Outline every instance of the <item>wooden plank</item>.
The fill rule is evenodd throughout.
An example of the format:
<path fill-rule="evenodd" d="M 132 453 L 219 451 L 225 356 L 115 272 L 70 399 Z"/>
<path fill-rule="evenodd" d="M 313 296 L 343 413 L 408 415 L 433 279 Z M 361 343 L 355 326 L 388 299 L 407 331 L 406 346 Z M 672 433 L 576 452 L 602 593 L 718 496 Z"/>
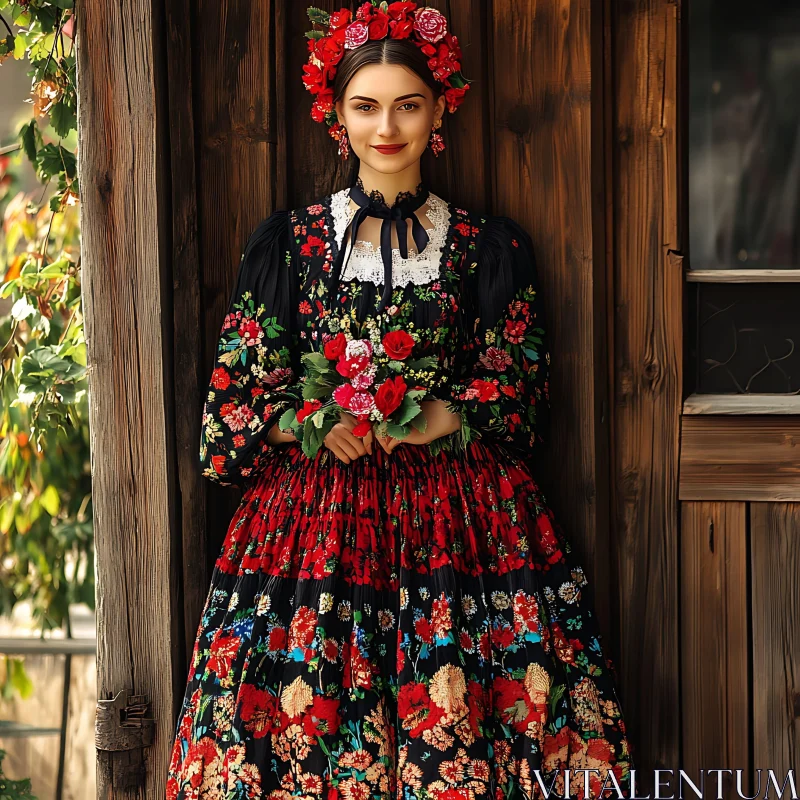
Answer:
<path fill-rule="evenodd" d="M 678 71 L 681 3 L 664 0 L 628 0 L 612 4 L 614 108 L 613 161 L 617 170 L 609 189 L 613 194 L 613 255 L 612 268 L 613 338 L 613 468 L 615 545 L 619 560 L 621 652 L 637 654 L 622 665 L 621 682 L 630 714 L 631 737 L 640 770 L 680 763 L 678 628 L 678 509 L 676 503 L 678 472 L 679 423 L 682 395 L 682 363 L 683 273 L 678 218 L 680 181 L 678 155 Z"/>
<path fill-rule="evenodd" d="M 753 700 L 754 765 L 762 768 L 762 794 L 766 786 L 766 768 L 774 770 L 780 784 L 790 769 L 796 770 L 800 762 L 800 590 L 797 585 L 800 572 L 800 505 L 792 503 L 751 503 L 750 508 L 751 532 L 750 557 L 752 566 Z"/>
<path fill-rule="evenodd" d="M 98 700 L 125 689 L 149 696 L 149 716 L 156 719 L 155 740 L 145 754 L 148 767 L 140 789 L 113 788 L 119 753 L 98 752 L 98 796 L 115 798 L 163 796 L 173 730 L 173 714 L 186 673 L 177 656 L 182 645 L 174 599 L 179 574 L 172 542 L 176 538 L 175 471 L 171 385 L 174 368 L 169 331 L 171 307 L 169 251 L 170 205 L 167 189 L 168 113 L 165 72 L 159 66 L 164 46 L 164 24 L 152 3 L 136 0 L 116 5 L 87 0 L 77 17 L 79 106 L 79 175 L 81 184 L 82 294 L 89 368 L 90 415 L 97 598 Z"/>
<path fill-rule="evenodd" d="M 593 212 L 591 7 L 585 0 L 564 3 L 500 0 L 493 3 L 491 55 L 492 103 L 493 190 L 495 212 L 515 218 L 531 234 L 536 251 L 540 283 L 545 300 L 552 358 L 551 401 L 554 411 L 549 452 L 559 454 L 546 474 L 540 475 L 544 492 L 562 523 L 593 584 L 596 610 L 603 631 L 611 631 L 608 587 L 610 580 L 608 508 L 608 428 L 600 416 L 607 399 L 605 289 L 603 259 L 594 260 L 595 234 Z"/>
<path fill-rule="evenodd" d="M 196 323 L 201 317 L 201 276 L 198 240 L 196 158 L 194 135 L 184 135 L 195 128 L 193 101 L 192 49 L 194 45 L 191 28 L 192 10 L 189 0 L 175 0 L 164 5 L 171 40 L 166 55 L 171 126 L 170 147 L 172 221 L 173 352 L 175 364 L 180 366 L 173 375 L 172 389 L 178 411 L 173 418 L 176 444 L 178 480 L 180 487 L 180 528 L 181 584 L 175 587 L 178 594 L 177 607 L 182 606 L 182 628 L 183 648 L 180 656 L 187 670 L 210 579 L 205 513 L 207 481 L 202 479 L 198 465 L 199 433 L 201 423 L 203 395 L 208 379 L 201 357 L 203 350 L 202 328 Z"/>
<path fill-rule="evenodd" d="M 695 393 L 686 398 L 683 405 L 683 414 L 704 415 L 743 415 L 800 414 L 800 395 L 790 395 L 774 393 L 770 394 L 703 394 Z"/>
<path fill-rule="evenodd" d="M 286 196 L 286 188 L 278 188 L 278 138 L 280 111 L 276 106 L 277 88 L 275 42 L 281 40 L 272 31 L 278 1 L 285 10 L 285 0 L 265 0 L 255 3 L 238 0 L 223 4 L 202 0 L 196 5 L 193 32 L 193 109 L 195 121 L 198 199 L 197 204 L 201 274 L 201 319 L 203 351 L 199 370 L 205 385 L 211 373 L 219 332 L 245 243 L 257 224 L 277 208 L 277 198 Z M 240 496 L 238 491 L 209 484 L 205 487 L 206 557 L 209 570 L 217 556 Z M 298 96 L 303 89 L 298 72 L 295 92 Z M 199 424 L 195 430 L 199 447 Z"/>
<path fill-rule="evenodd" d="M 781 501 L 800 500 L 800 458 L 797 453 L 800 442 L 800 419 L 796 416 L 689 416 L 682 417 L 679 499 L 684 500 L 728 500 Z"/>
<path fill-rule="evenodd" d="M 437 159 L 428 149 L 421 160 L 422 177 L 427 177 L 433 191 L 446 199 L 451 199 L 462 207 L 477 212 L 491 212 L 493 200 L 490 177 L 492 173 L 491 124 L 489 109 L 491 101 L 492 79 L 488 72 L 487 51 L 489 46 L 491 5 L 480 0 L 431 0 L 423 5 L 436 8 L 445 14 L 462 50 L 462 71 L 467 78 L 473 79 L 464 102 L 454 115 L 446 111 L 440 131 L 446 146 Z"/>
<path fill-rule="evenodd" d="M 800 282 L 800 270 L 752 269 L 706 270 L 694 270 L 688 269 L 686 273 L 686 280 L 690 282 L 723 283 L 751 283 L 784 282 Z"/>
<path fill-rule="evenodd" d="M 748 620 L 746 503 L 684 502 L 681 506 L 681 664 L 683 751 L 681 766 L 693 780 L 698 781 L 702 768 L 742 769 L 744 794 L 752 797 L 749 787 L 752 768 L 750 761 L 750 682 L 748 666 Z M 723 797 L 736 797 L 736 783 L 726 774 L 722 779 Z"/>

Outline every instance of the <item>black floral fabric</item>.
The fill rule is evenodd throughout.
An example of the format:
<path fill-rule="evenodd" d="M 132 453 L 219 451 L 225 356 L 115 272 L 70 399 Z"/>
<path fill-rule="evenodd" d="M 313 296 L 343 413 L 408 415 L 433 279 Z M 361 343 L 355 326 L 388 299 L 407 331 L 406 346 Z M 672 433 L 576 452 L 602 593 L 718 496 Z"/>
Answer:
<path fill-rule="evenodd" d="M 203 414 L 199 459 L 204 476 L 222 485 L 239 485 L 244 493 L 217 560 L 194 647 L 167 782 L 167 798 L 288 798 L 434 800 L 544 797 L 543 788 L 583 797 L 585 772 L 590 797 L 627 795 L 632 757 L 611 663 L 602 648 L 586 578 L 535 479 L 549 423 L 549 354 L 546 324 L 531 237 L 509 217 L 475 215 L 451 204 L 438 277 L 424 284 L 395 287 L 387 312 L 375 315 L 384 288 L 368 281 L 330 281 L 337 244 L 329 196 L 304 208 L 276 212 L 258 226 L 247 243 L 222 327 Z M 462 430 L 427 445 L 400 444 L 389 456 L 381 448 L 346 465 L 324 448 L 310 460 L 297 442 L 269 445 L 266 434 L 287 409 L 302 404 L 301 357 L 344 329 L 360 336 L 375 328 L 414 331 L 419 355 L 435 355 L 440 388 L 431 392 L 462 418 Z"/>

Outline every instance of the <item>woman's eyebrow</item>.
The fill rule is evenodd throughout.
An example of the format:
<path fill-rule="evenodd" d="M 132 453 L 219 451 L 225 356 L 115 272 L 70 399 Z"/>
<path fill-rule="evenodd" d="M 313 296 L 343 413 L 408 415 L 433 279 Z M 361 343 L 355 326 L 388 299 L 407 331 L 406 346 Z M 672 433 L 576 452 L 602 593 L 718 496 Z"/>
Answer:
<path fill-rule="evenodd" d="M 419 97 L 424 99 L 424 95 L 417 93 L 413 93 L 397 97 L 393 102 L 396 102 L 414 97 Z M 376 99 L 364 96 L 356 95 L 351 96 L 350 100 L 363 100 L 372 102 L 377 103 L 378 101 Z"/>

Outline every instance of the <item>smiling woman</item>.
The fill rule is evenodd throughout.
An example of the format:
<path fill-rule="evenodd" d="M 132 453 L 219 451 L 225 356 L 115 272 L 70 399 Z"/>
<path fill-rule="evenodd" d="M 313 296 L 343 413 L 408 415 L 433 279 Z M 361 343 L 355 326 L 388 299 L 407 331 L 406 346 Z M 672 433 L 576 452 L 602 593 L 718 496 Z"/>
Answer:
<path fill-rule="evenodd" d="M 628 786 L 631 755 L 610 661 L 603 650 L 584 571 L 534 478 L 539 452 L 548 434 L 550 354 L 532 239 L 513 219 L 469 211 L 432 193 L 422 179 L 420 162 L 446 110 L 454 111 L 463 96 L 457 45 L 440 13 L 408 2 L 363 4 L 354 22 L 346 9 L 318 18 L 332 31 L 314 42 L 308 76 L 317 93 L 316 109 L 360 162 L 354 185 L 263 221 L 248 242 L 221 331 L 204 411 L 200 456 L 204 476 L 224 485 L 243 485 L 242 501 L 229 527 L 203 612 L 172 755 L 167 793 L 171 800 L 205 797 L 352 800 L 487 800 L 537 797 L 535 770 L 558 795 L 583 796 L 581 768 L 589 768 L 590 797 L 600 797 L 601 784 Z"/>

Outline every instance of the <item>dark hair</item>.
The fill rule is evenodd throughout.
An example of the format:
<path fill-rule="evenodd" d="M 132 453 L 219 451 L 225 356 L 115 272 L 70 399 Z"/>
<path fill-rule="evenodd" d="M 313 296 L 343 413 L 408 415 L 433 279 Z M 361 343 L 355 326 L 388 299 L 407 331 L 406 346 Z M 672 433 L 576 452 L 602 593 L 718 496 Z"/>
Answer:
<path fill-rule="evenodd" d="M 337 102 L 341 99 L 348 84 L 355 74 L 361 67 L 372 64 L 388 64 L 405 66 L 419 76 L 422 81 L 431 89 L 435 100 L 444 92 L 443 84 L 436 80 L 428 64 L 428 57 L 414 44 L 407 40 L 386 38 L 379 40 L 369 41 L 354 49 L 346 51 L 338 65 L 333 88 L 333 103 Z"/>

